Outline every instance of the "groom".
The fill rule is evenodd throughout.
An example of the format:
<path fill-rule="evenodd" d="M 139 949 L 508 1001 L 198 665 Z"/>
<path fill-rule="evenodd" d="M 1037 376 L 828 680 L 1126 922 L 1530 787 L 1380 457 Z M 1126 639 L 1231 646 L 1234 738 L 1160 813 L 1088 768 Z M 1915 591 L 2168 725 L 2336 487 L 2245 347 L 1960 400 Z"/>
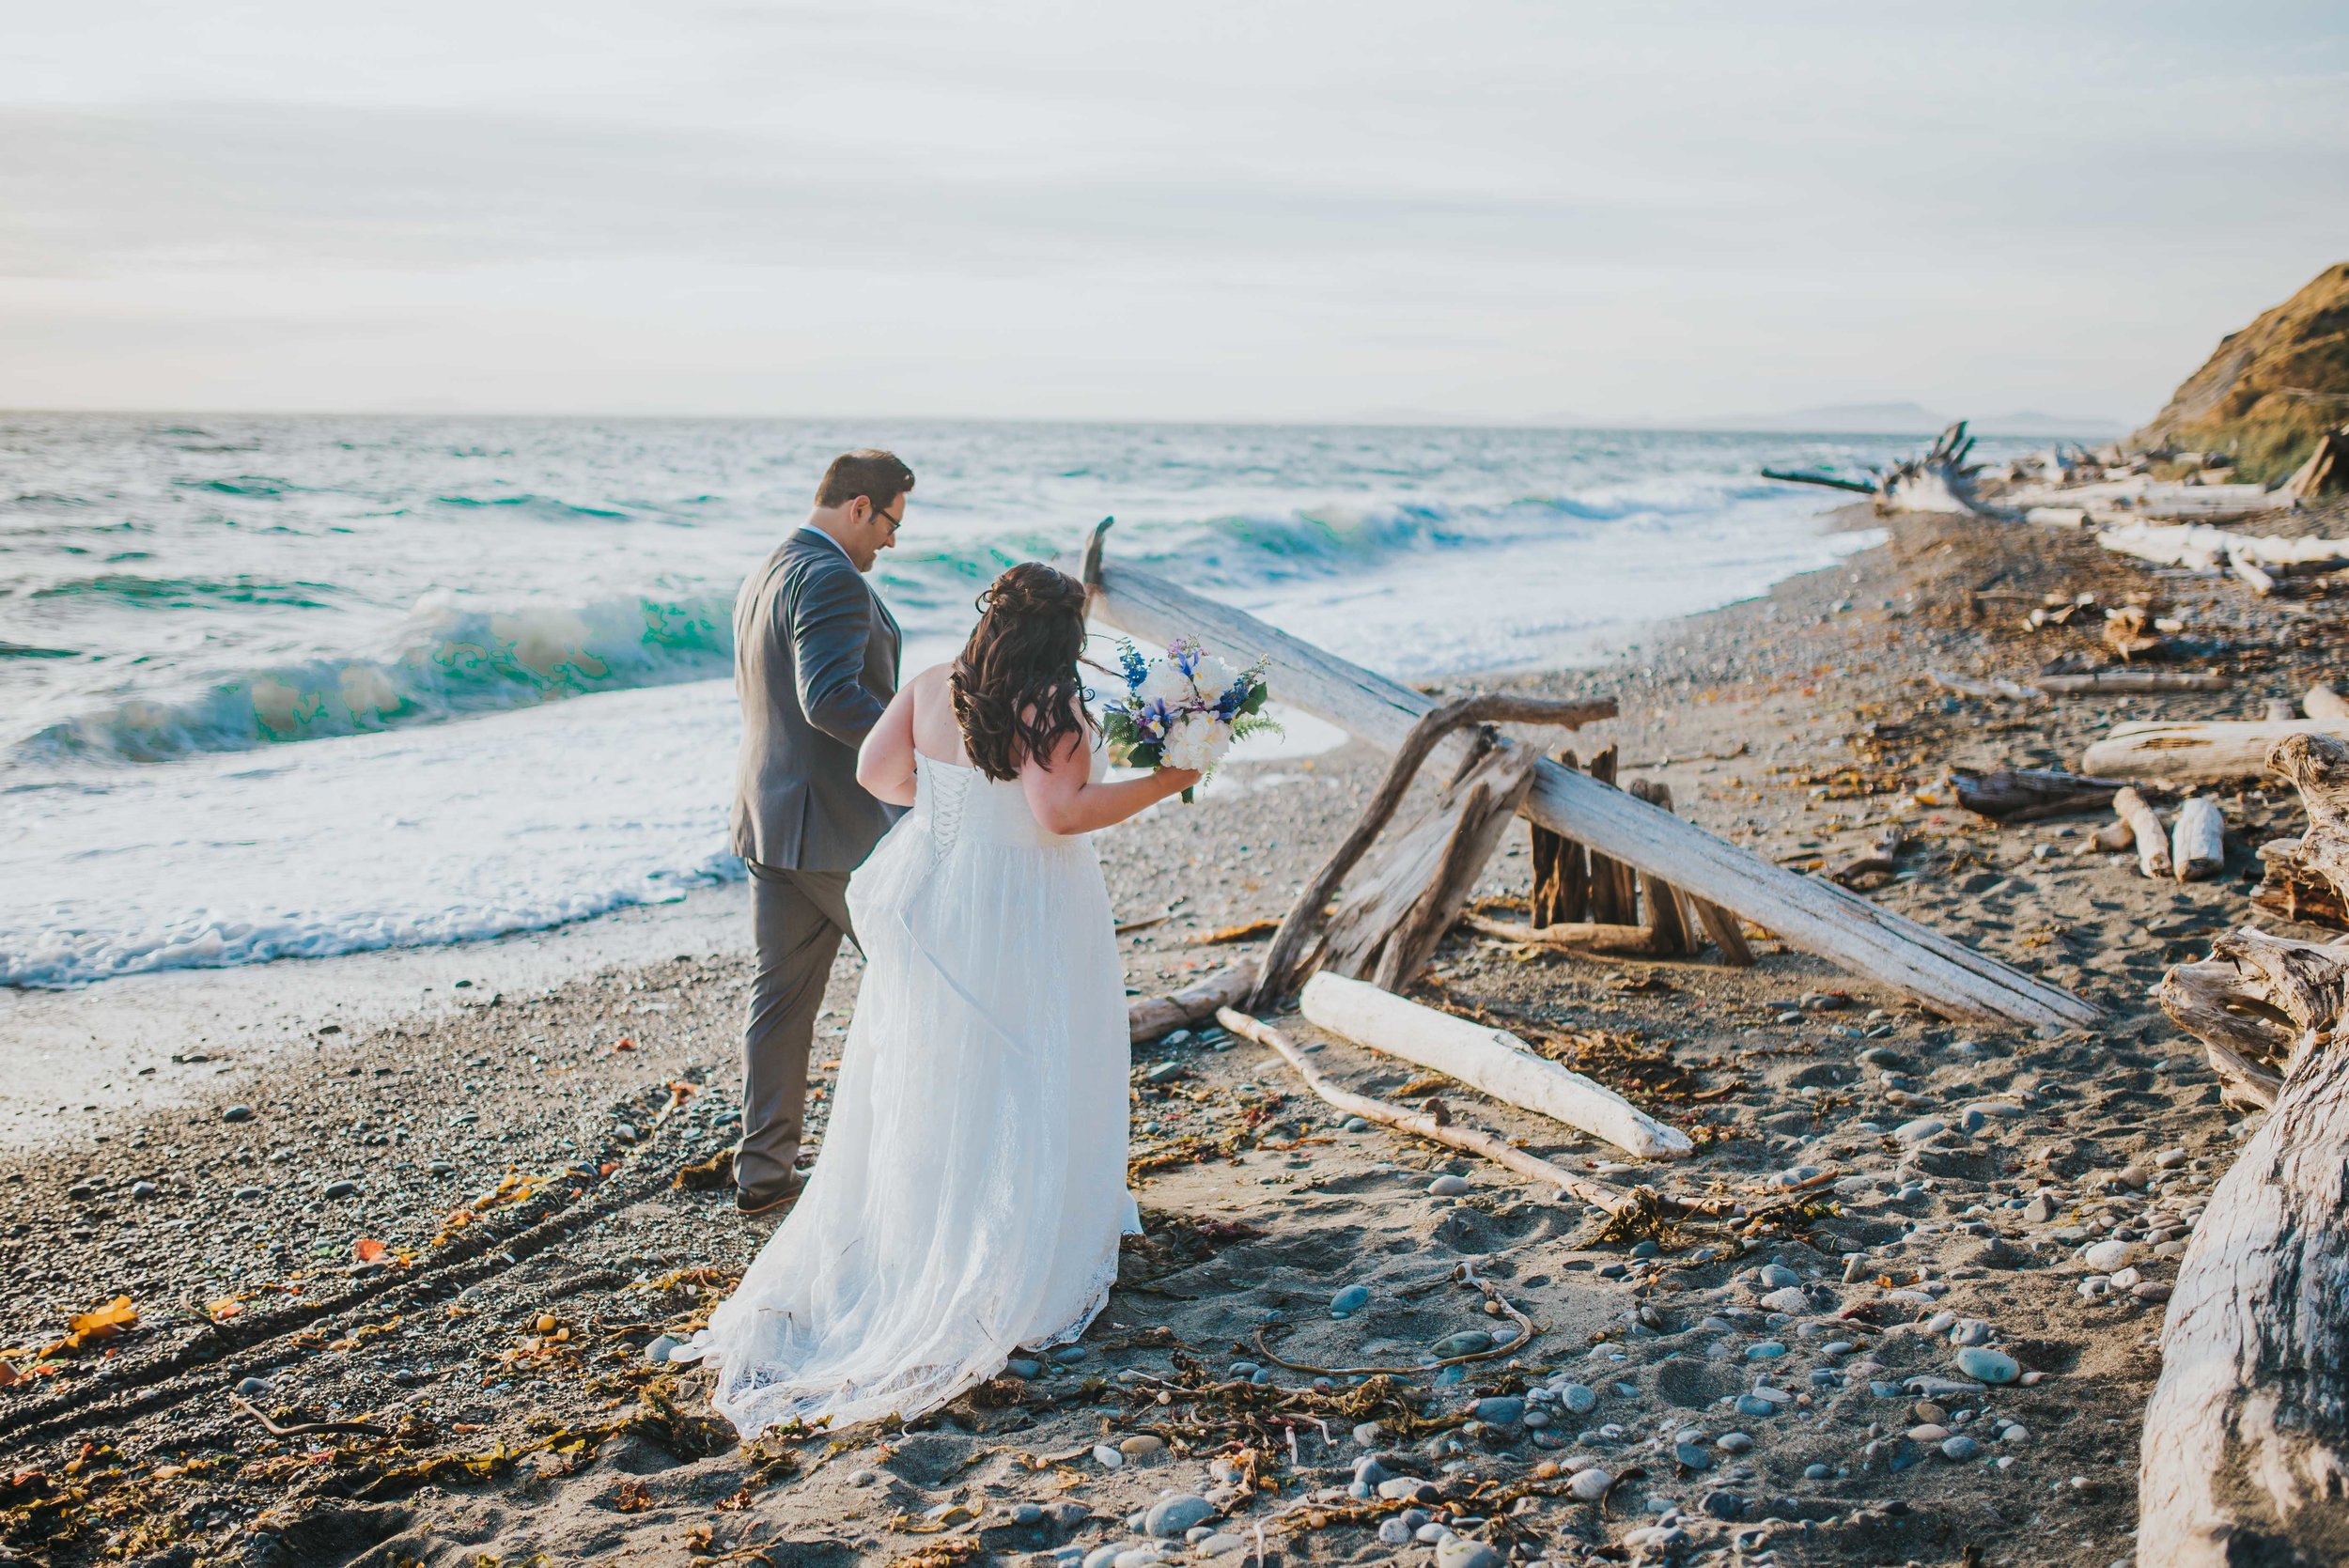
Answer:
<path fill-rule="evenodd" d="M 896 690 L 900 629 L 862 577 L 894 540 L 915 476 L 893 453 L 867 449 L 842 455 L 824 473 L 810 517 L 744 582 L 735 607 L 736 681 L 744 717 L 730 846 L 749 863 L 757 961 L 744 1033 L 743 1127 L 734 1165 L 738 1212 L 755 1215 L 787 1205 L 802 1185 L 793 1167 L 800 1150 L 813 1026 L 842 937 L 852 936 L 846 894 L 850 873 L 870 852 L 897 814 L 863 789 L 855 777 L 858 748 Z"/>

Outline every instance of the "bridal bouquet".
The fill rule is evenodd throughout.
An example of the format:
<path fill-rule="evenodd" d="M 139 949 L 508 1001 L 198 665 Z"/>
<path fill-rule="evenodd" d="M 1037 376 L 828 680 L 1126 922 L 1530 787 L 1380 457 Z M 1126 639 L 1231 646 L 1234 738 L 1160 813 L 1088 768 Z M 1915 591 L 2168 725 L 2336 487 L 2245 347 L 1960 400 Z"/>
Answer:
<path fill-rule="evenodd" d="M 1240 672 L 1206 651 L 1194 639 L 1179 638 L 1171 643 L 1164 658 L 1146 660 L 1129 640 L 1120 642 L 1120 664 L 1127 691 L 1104 704 L 1106 737 L 1112 761 L 1121 766 L 1155 768 L 1168 766 L 1210 775 L 1236 740 L 1262 731 L 1280 732 L 1280 725 L 1261 712 L 1268 697 L 1263 660 Z M 1190 802 L 1194 791 L 1186 788 L 1182 799 Z"/>

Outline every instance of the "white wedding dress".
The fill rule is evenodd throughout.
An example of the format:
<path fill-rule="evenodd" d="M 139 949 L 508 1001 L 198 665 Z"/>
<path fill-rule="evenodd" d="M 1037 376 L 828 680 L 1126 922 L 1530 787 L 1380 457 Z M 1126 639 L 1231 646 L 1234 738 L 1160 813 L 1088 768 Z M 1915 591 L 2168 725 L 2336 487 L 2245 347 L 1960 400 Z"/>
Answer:
<path fill-rule="evenodd" d="M 777 1423 L 911 1419 L 999 1373 L 1014 1351 L 1074 1341 L 1105 1303 L 1117 1268 L 1120 1234 L 1140 1229 L 1126 1182 L 1129 1048 L 1121 964 L 1097 855 L 1088 839 L 1050 834 L 1034 820 L 1019 784 L 921 755 L 915 803 L 852 877 L 847 899 L 867 963 L 819 1156 L 803 1194 L 705 1331 L 677 1359 L 697 1354 L 719 1372 L 713 1405 L 747 1438 Z"/>

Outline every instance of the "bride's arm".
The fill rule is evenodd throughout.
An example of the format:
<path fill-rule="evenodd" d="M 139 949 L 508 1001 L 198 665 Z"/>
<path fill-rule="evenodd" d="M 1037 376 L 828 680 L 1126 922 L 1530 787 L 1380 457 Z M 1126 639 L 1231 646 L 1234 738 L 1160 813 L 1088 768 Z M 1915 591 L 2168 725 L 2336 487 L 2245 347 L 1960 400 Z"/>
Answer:
<path fill-rule="evenodd" d="M 1020 782 L 1033 815 L 1048 831 L 1064 836 L 1089 832 L 1122 821 L 1159 801 L 1198 783 L 1199 772 L 1164 768 L 1149 775 L 1112 783 L 1092 782 L 1089 730 L 1065 737 L 1049 761 L 1027 760 L 1021 769 Z"/>
<path fill-rule="evenodd" d="M 916 768 L 913 726 L 913 683 L 910 683 L 896 692 L 860 746 L 856 773 L 859 784 L 883 802 L 903 806 L 912 806 L 916 798 Z"/>

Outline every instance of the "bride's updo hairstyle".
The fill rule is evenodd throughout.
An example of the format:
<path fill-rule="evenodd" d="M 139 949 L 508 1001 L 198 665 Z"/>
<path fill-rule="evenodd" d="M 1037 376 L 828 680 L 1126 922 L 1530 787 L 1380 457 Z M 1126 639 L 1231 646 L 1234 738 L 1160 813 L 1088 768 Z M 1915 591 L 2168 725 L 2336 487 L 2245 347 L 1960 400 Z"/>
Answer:
<path fill-rule="evenodd" d="M 1014 781 L 1027 757 L 1049 758 L 1069 736 L 1082 733 L 1088 722 L 1082 716 L 1078 662 L 1085 639 L 1085 589 L 1075 578 L 1041 563 L 1021 563 L 1004 571 L 976 600 L 982 616 L 953 668 L 950 682 L 954 710 L 972 761 L 988 779 Z"/>

